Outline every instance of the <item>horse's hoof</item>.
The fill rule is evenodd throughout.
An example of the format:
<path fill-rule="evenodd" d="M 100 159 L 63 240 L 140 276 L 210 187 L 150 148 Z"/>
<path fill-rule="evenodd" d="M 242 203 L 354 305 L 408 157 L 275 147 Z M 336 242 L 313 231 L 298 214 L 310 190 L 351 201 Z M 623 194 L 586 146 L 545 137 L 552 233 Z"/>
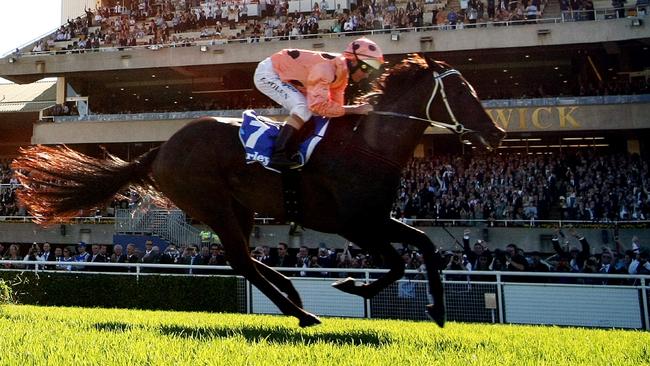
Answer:
<path fill-rule="evenodd" d="M 355 284 L 355 279 L 349 277 L 344 279 L 343 279 L 332 284 L 332 287 L 344 292 L 356 295 L 359 293 L 356 291 L 358 288 Z"/>
<path fill-rule="evenodd" d="M 446 320 L 446 312 L 444 306 L 439 306 L 436 304 L 430 304 L 426 306 L 426 312 L 429 317 L 440 327 L 444 327 Z"/>
<path fill-rule="evenodd" d="M 299 325 L 302 329 L 303 328 L 316 325 L 321 324 L 321 322 L 319 318 L 313 314 L 307 313 L 304 317 L 300 319 Z"/>

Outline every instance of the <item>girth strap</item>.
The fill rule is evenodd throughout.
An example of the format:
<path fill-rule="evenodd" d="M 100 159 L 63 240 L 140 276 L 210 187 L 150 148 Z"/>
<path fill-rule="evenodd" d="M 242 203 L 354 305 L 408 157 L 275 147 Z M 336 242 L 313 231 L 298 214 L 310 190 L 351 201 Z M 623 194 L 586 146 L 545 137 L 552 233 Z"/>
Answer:
<path fill-rule="evenodd" d="M 302 218 L 303 214 L 301 210 L 301 204 L 300 195 L 301 191 L 300 187 L 301 179 L 301 169 L 289 169 L 281 172 L 282 179 L 283 201 L 285 216 L 285 221 L 290 222 L 300 222 Z"/>

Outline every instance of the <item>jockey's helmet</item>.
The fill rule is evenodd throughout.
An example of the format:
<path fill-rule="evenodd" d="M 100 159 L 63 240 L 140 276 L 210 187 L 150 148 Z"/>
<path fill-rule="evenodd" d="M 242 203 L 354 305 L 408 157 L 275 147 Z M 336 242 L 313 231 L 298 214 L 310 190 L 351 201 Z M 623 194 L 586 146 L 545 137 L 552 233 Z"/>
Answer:
<path fill-rule="evenodd" d="M 381 66 L 384 62 L 383 53 L 379 46 L 373 41 L 367 38 L 363 37 L 351 42 L 343 53 L 344 57 L 350 60 L 360 61 L 361 67 L 365 72 L 365 64 L 375 70 L 379 70 Z"/>

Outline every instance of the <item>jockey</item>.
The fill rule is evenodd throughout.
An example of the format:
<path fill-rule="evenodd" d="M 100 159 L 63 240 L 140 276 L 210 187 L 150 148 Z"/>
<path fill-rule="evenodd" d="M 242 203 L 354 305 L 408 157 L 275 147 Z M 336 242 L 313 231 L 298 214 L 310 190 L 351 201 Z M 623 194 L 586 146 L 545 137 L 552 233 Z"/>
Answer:
<path fill-rule="evenodd" d="M 280 170 L 295 167 L 298 163 L 292 160 L 295 151 L 290 151 L 290 147 L 299 129 L 315 114 L 327 117 L 336 117 L 348 114 L 368 114 L 373 108 L 370 104 L 344 105 L 345 90 L 350 80 L 356 83 L 366 78 L 374 71 L 378 71 L 384 61 L 382 51 L 376 43 L 364 37 L 351 42 L 342 54 L 293 49 L 286 49 L 278 52 L 260 62 L 254 74 L 254 83 L 260 91 L 288 110 L 290 114 L 287 118 L 277 137 L 274 151 L 269 166 Z"/>

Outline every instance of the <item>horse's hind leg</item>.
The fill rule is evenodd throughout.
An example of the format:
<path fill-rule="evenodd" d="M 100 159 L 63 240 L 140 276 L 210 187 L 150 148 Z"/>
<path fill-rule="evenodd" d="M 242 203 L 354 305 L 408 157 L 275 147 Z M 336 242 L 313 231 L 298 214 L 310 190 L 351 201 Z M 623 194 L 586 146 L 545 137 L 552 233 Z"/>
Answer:
<path fill-rule="evenodd" d="M 404 273 L 404 263 L 401 257 L 394 247 L 389 242 L 384 239 L 378 239 L 374 241 L 364 238 L 353 242 L 362 248 L 368 250 L 374 255 L 381 255 L 390 267 L 390 271 L 378 279 L 369 283 L 358 286 L 355 283 L 355 279 L 349 277 L 334 283 L 332 286 L 344 292 L 364 297 L 366 299 L 371 298 L 396 281 L 403 277 Z"/>
<path fill-rule="evenodd" d="M 389 240 L 392 242 L 399 242 L 417 247 L 423 255 L 426 268 L 430 292 L 434 300 L 434 304 L 427 305 L 427 314 L 442 328 L 446 320 L 446 315 L 444 297 L 444 291 L 439 271 L 441 267 L 440 260 L 435 251 L 435 246 L 425 233 L 396 220 L 391 219 L 387 225 L 389 232 Z"/>
<path fill-rule="evenodd" d="M 234 212 L 230 203 L 222 202 L 219 207 L 223 214 L 218 217 L 204 218 L 206 217 L 197 217 L 209 225 L 219 236 L 224 246 L 227 258 L 234 271 L 244 276 L 265 295 L 286 315 L 292 315 L 299 319 L 300 326 L 303 327 L 320 324 L 320 320 L 314 315 L 307 312 L 286 297 L 265 277 L 261 274 L 252 258 L 250 256 L 248 249 L 248 244 L 249 234 L 245 235 L 242 229 L 242 226 Z M 230 211 L 231 214 L 226 214 Z"/>
<path fill-rule="evenodd" d="M 274 269 L 259 261 L 252 259 L 258 271 L 278 289 L 287 295 L 287 298 L 297 306 L 301 308 L 303 307 L 301 298 L 290 279 L 280 273 Z M 240 204 L 236 200 L 233 203 L 233 209 L 241 225 L 243 236 L 248 240 L 253 229 L 254 217 L 253 212 Z"/>

